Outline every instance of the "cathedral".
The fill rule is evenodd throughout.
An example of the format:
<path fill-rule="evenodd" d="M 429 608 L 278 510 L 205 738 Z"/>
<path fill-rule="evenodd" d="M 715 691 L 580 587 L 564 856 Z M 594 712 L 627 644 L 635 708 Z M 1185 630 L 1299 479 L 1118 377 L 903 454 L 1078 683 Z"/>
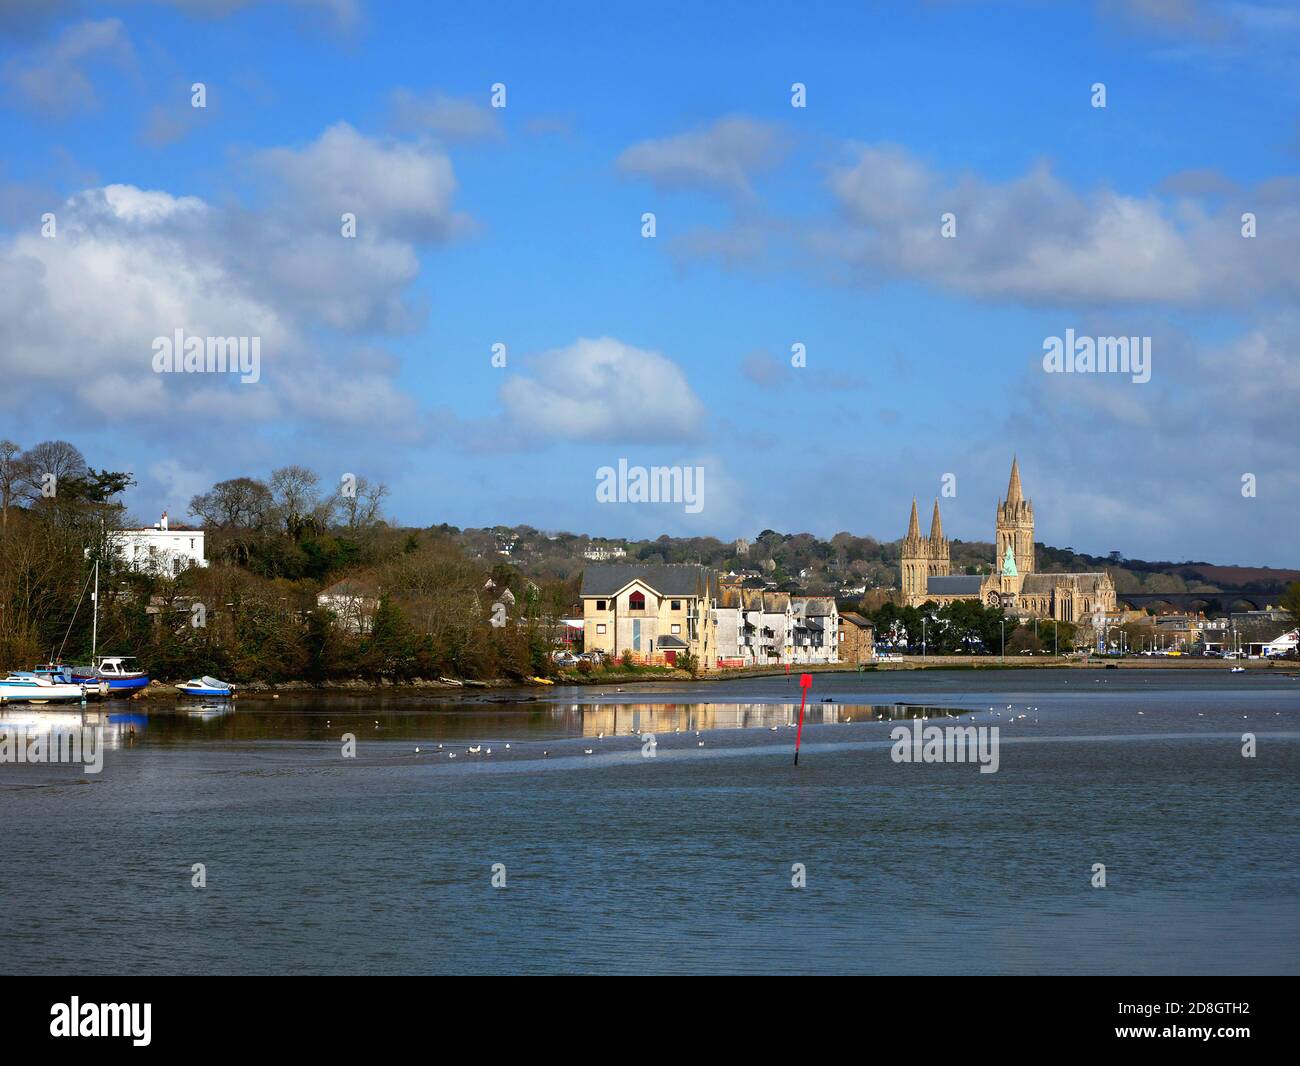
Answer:
<path fill-rule="evenodd" d="M 988 575 L 951 574 L 950 543 L 943 535 L 939 505 L 936 499 L 928 538 L 921 535 L 915 498 L 912 507 L 908 530 L 901 547 L 901 589 L 905 606 L 976 599 L 989 606 L 998 606 L 1023 617 L 1053 618 L 1077 623 L 1091 617 L 1094 611 L 1115 611 L 1116 597 L 1113 581 L 1107 573 L 1035 573 L 1033 504 L 1023 494 L 1017 460 L 1013 460 L 1006 498 L 998 503 L 996 513 L 994 570 Z"/>

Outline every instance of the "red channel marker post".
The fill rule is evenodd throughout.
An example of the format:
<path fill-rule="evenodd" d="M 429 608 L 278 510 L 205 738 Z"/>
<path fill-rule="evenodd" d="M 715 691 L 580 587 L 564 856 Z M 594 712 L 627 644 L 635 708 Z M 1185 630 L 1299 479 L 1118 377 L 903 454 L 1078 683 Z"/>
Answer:
<path fill-rule="evenodd" d="M 801 703 L 799 720 L 796 737 L 796 747 L 794 759 L 794 763 L 797 767 L 804 714 L 808 692 L 812 682 L 812 677 L 809 673 L 800 674 L 799 682 L 801 689 Z"/>

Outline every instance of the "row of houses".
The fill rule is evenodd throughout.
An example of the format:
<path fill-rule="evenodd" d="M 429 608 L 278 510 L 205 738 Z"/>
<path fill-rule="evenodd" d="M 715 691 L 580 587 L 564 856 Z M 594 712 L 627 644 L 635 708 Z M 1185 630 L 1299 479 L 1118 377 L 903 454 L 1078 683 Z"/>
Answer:
<path fill-rule="evenodd" d="M 692 564 L 603 564 L 585 568 L 581 589 L 584 648 L 619 659 L 629 652 L 637 662 L 674 664 L 691 655 L 702 669 L 788 664 L 867 662 L 874 657 L 871 624 L 857 614 L 839 613 L 834 599 L 743 588 L 720 577 L 715 570 Z"/>

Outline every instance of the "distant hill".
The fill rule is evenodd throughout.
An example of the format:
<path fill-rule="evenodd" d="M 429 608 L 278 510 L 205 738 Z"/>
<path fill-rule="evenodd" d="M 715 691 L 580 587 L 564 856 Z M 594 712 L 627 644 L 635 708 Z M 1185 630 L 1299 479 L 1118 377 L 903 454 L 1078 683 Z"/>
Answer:
<path fill-rule="evenodd" d="M 461 530 L 444 525 L 437 530 L 459 540 L 463 549 L 474 558 L 512 564 L 532 577 L 570 579 L 591 563 L 583 553 L 612 546 L 625 549 L 621 561 L 655 563 L 699 563 L 741 576 L 754 586 L 770 584 L 787 591 L 849 595 L 848 590 L 886 590 L 898 587 L 900 540 L 882 541 L 842 531 L 826 540 L 808 533 L 783 533 L 768 529 L 744 540 L 726 542 L 710 537 L 681 538 L 664 536 L 651 540 L 602 539 L 568 532 L 545 532 L 527 526 Z M 1088 554 L 1036 544 L 1036 568 L 1042 572 L 1108 572 L 1121 593 L 1227 592 L 1282 593 L 1289 583 L 1300 580 L 1300 570 L 1222 565 L 1196 561 L 1149 561 Z M 954 573 L 988 573 L 993 567 L 994 546 L 989 542 L 952 540 L 951 561 Z"/>

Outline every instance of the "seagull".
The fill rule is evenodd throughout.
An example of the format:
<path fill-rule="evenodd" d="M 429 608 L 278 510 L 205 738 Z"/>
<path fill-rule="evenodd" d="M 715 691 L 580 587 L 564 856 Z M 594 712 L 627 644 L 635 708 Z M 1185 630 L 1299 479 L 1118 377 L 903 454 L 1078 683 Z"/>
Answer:
<path fill-rule="evenodd" d="M 505 750 L 509 750 L 511 746 L 508 742 L 505 746 Z"/>
<path fill-rule="evenodd" d="M 598 739 L 603 739 L 605 734 L 604 735 L 603 731 L 598 733 Z"/>
<path fill-rule="evenodd" d="M 482 745 L 477 745 L 468 748 L 466 753 L 479 753 L 482 749 Z"/>
<path fill-rule="evenodd" d="M 419 754 L 421 749 L 417 746 L 414 750 L 416 754 Z"/>
<path fill-rule="evenodd" d="M 452 759 L 456 758 L 457 756 L 455 752 L 451 752 L 450 754 L 449 752 L 449 758 Z"/>
<path fill-rule="evenodd" d="M 584 749 L 584 754 L 588 755 L 592 755 L 593 753 L 593 749 L 587 748 L 588 749 Z"/>
<path fill-rule="evenodd" d="M 697 744 L 697 746 L 701 748 L 705 746 L 704 742 L 700 740 Z"/>
<path fill-rule="evenodd" d="M 492 749 L 489 747 L 488 749 L 487 747 L 485 754 L 489 755 L 492 753 Z"/>

